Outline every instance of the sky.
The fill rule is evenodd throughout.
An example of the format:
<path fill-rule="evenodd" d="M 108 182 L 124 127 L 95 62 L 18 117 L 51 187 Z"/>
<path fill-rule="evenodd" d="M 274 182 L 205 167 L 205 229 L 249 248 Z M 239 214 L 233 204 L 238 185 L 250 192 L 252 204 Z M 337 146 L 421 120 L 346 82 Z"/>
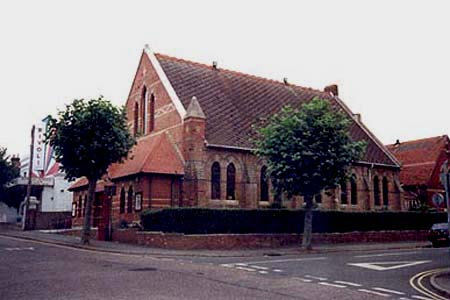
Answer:
<path fill-rule="evenodd" d="M 31 126 L 49 114 L 54 115 L 74 99 L 104 96 L 117 105 L 124 105 L 130 89 L 144 45 L 148 44 L 154 52 L 209 64 L 217 60 L 220 67 L 278 80 L 285 78 L 297 85 L 321 89 L 330 84 L 338 84 L 340 97 L 354 113 L 361 113 L 364 124 L 385 144 L 440 135 L 448 134 L 448 120 L 450 77 L 450 3 L 446 1 L 320 1 L 232 1 L 82 1 L 0 1 L 0 147 L 8 147 L 8 153 L 26 156 L 29 150 Z"/>

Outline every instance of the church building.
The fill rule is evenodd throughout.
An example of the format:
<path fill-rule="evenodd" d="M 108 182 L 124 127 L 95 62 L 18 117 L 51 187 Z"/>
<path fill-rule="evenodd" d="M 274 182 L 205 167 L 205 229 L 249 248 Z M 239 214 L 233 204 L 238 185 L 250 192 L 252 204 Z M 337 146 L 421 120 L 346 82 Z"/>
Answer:
<path fill-rule="evenodd" d="M 351 178 L 336 189 L 317 196 L 315 200 L 320 208 L 351 211 L 386 210 L 404 210 L 402 194 L 399 178 L 400 163 L 364 125 L 359 115 L 353 113 L 339 98 L 337 85 L 332 85 L 320 90 L 301 87 L 284 81 L 280 82 L 219 68 L 217 64 L 207 65 L 154 53 L 147 46 L 143 52 L 125 105 L 130 129 L 139 142 L 132 150 L 127 160 L 120 164 L 113 164 L 97 188 L 97 196 L 94 202 L 94 221 L 107 218 L 116 226 L 124 222 L 137 222 L 141 211 L 148 208 L 189 207 L 262 208 L 271 206 L 274 200 L 264 161 L 253 155 L 251 139 L 252 125 L 262 118 L 272 115 L 286 105 L 297 107 L 317 97 L 329 101 L 334 108 L 348 115 L 351 120 L 350 134 L 353 140 L 365 140 L 368 146 L 362 159 L 353 165 Z M 70 188 L 74 193 L 73 207 L 74 211 L 73 225 L 82 225 L 87 187 L 87 181 L 81 178 Z M 300 197 L 291 201 L 283 200 L 282 206 L 289 208 L 301 208 L 304 202 Z M 108 198 L 105 188 L 115 186 L 115 193 Z"/>

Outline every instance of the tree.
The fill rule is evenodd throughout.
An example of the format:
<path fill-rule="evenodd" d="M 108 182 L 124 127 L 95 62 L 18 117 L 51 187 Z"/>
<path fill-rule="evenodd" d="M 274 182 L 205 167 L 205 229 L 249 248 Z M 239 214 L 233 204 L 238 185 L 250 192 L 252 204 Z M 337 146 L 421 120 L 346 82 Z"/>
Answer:
<path fill-rule="evenodd" d="M 6 190 L 5 185 L 13 179 L 17 177 L 19 175 L 19 171 L 16 166 L 13 165 L 11 161 L 9 156 L 7 156 L 7 149 L 2 147 L 0 147 L 0 200 L 1 200 L 8 204 L 8 199 L 5 199 Z"/>
<path fill-rule="evenodd" d="M 353 142 L 349 135 L 350 120 L 341 112 L 333 111 L 327 101 L 316 98 L 299 108 L 285 107 L 277 114 L 268 119 L 264 124 L 256 126 L 255 151 L 256 155 L 267 161 L 269 175 L 276 195 L 285 195 L 290 199 L 294 196 L 303 196 L 305 201 L 305 209 L 304 232 L 302 246 L 307 249 L 311 249 L 313 197 L 325 189 L 335 188 L 347 175 L 350 164 L 361 158 L 365 148 L 365 142 L 361 141 Z"/>
<path fill-rule="evenodd" d="M 57 120 L 50 115 L 46 136 L 46 140 L 54 148 L 55 158 L 61 165 L 61 169 L 66 173 L 66 179 L 71 180 L 85 176 L 88 181 L 88 196 L 81 240 L 82 244 L 89 244 L 91 221 L 92 204 L 95 195 L 96 183 L 107 172 L 107 168 L 113 163 L 122 161 L 127 155 L 132 146 L 136 143 L 128 129 L 125 110 L 114 106 L 107 100 L 101 97 L 87 101 L 80 99 L 75 100 L 62 111 L 58 112 Z"/>

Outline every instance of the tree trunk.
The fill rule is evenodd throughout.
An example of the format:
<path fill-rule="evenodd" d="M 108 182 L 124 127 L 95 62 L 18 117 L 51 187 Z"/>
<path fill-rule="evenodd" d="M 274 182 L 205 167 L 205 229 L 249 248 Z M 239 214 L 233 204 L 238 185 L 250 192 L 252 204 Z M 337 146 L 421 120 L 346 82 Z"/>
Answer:
<path fill-rule="evenodd" d="M 304 226 L 304 230 L 302 243 L 302 247 L 306 249 L 307 250 L 311 250 L 312 248 L 311 242 L 312 236 L 312 220 L 313 216 L 312 212 L 313 204 L 313 197 L 309 195 L 305 196 L 304 197 L 306 205 L 305 208 Z"/>
<path fill-rule="evenodd" d="M 81 238 L 81 244 L 86 245 L 90 243 L 91 222 L 92 212 L 92 204 L 94 200 L 97 180 L 95 179 L 87 179 L 89 180 L 88 191 L 88 195 L 85 210 L 85 214 L 82 233 Z"/>

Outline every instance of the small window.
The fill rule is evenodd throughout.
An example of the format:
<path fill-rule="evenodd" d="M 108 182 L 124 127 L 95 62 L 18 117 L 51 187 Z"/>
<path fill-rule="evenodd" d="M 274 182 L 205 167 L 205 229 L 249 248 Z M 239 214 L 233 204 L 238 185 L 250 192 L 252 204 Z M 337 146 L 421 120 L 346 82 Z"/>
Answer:
<path fill-rule="evenodd" d="M 351 204 L 353 205 L 357 205 L 357 200 L 358 194 L 357 196 L 358 191 L 357 190 L 357 178 L 355 174 L 352 174 L 351 179 L 350 177 L 351 191 Z"/>
<path fill-rule="evenodd" d="M 379 179 L 376 175 L 373 180 L 373 184 L 374 198 L 374 205 L 376 206 L 380 206 L 380 194 Z"/>
<path fill-rule="evenodd" d="M 119 209 L 119 213 L 121 214 L 125 213 L 125 203 L 126 199 L 124 198 L 126 198 L 125 193 L 125 189 L 122 187 L 120 194 L 120 200 Z"/>
<path fill-rule="evenodd" d="M 77 214 L 77 206 L 76 202 L 73 202 L 72 205 L 72 217 L 73 217 L 75 218 Z"/>
<path fill-rule="evenodd" d="M 127 200 L 127 213 L 132 213 L 133 197 L 133 190 L 132 186 L 130 186 L 128 191 Z"/>
<path fill-rule="evenodd" d="M 269 201 L 269 188 L 267 174 L 267 168 L 268 167 L 264 166 L 261 168 L 260 179 L 260 201 Z"/>
<path fill-rule="evenodd" d="M 214 162 L 211 168 L 211 199 L 220 199 L 220 180 L 221 174 L 220 166 L 218 162 Z"/>
<path fill-rule="evenodd" d="M 388 206 L 389 202 L 389 191 L 388 180 L 385 176 L 382 181 L 382 186 L 383 200 L 383 204 L 384 206 Z"/>
<path fill-rule="evenodd" d="M 138 211 L 142 210 L 142 196 L 143 196 L 142 192 L 140 192 L 135 194 L 135 211 Z"/>
<path fill-rule="evenodd" d="M 343 180 L 340 185 L 341 189 L 341 204 L 348 204 L 348 197 L 347 184 L 347 180 Z"/>
<path fill-rule="evenodd" d="M 236 171 L 235 167 L 233 163 L 230 163 L 227 168 L 227 192 L 226 199 L 230 200 L 234 200 L 235 198 L 235 183 Z"/>

